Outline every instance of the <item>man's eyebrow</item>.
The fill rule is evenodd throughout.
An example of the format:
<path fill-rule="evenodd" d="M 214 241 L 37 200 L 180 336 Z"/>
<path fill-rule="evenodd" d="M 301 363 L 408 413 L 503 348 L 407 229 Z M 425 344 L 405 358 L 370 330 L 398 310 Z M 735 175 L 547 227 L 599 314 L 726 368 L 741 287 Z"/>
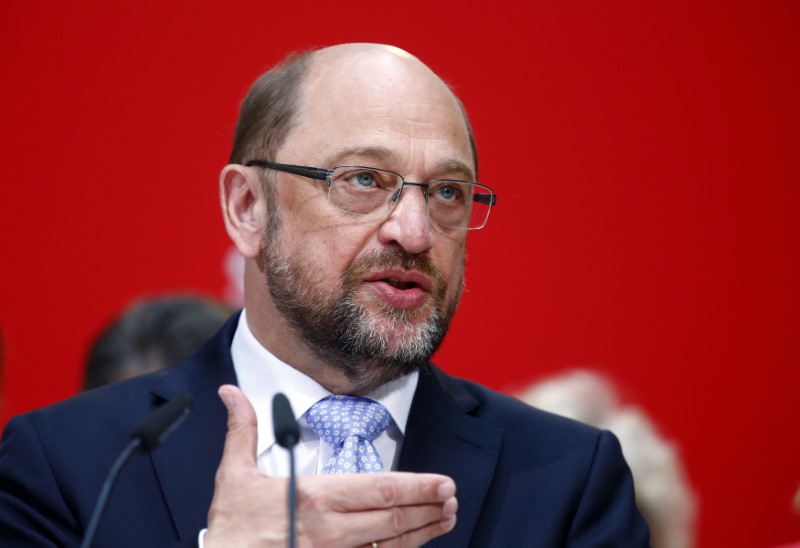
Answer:
<path fill-rule="evenodd" d="M 439 163 L 437 167 L 437 173 L 447 174 L 448 177 L 452 175 L 461 176 L 465 180 L 474 182 L 475 179 L 473 169 L 467 164 L 459 160 L 450 159 L 452 160 L 445 160 Z"/>
<path fill-rule="evenodd" d="M 340 165 L 344 161 L 354 161 L 349 159 L 357 158 L 360 163 L 362 157 L 367 162 L 374 161 L 380 165 L 375 167 L 382 167 L 386 166 L 390 169 L 397 169 L 393 166 L 398 162 L 398 157 L 394 152 L 387 148 L 381 147 L 354 147 L 340 150 L 335 152 L 329 159 L 327 163 L 330 166 Z M 472 168 L 467 164 L 459 160 L 451 159 L 442 161 L 434 167 L 434 171 L 437 175 L 431 178 L 436 178 L 444 176 L 451 177 L 459 177 L 469 181 L 474 181 L 474 173 Z"/>

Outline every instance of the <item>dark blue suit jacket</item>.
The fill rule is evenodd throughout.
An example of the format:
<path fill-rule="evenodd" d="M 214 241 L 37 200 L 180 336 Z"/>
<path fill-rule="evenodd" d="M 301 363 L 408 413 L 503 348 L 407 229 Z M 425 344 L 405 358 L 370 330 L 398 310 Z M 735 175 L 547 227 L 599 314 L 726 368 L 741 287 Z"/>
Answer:
<path fill-rule="evenodd" d="M 4 546 L 78 546 L 106 475 L 137 423 L 163 401 L 187 392 L 193 394 L 196 404 L 188 419 L 152 455 L 134 458 L 119 478 L 97 534 L 95 545 L 113 547 L 196 546 L 197 533 L 205 526 L 226 430 L 226 412 L 216 393 L 220 384 L 237 382 L 229 350 L 238 314 L 190 360 L 168 370 L 99 389 L 10 420 L 0 446 L 0 543 Z M 478 385 L 448 376 L 433 365 L 422 370 L 410 413 L 399 466 L 401 470 L 447 474 L 456 481 L 459 504 L 457 524 L 453 532 L 434 540 L 430 546 L 518 546 L 633 547 L 648 546 L 648 530 L 635 505 L 632 478 L 612 434 L 539 411 Z"/>

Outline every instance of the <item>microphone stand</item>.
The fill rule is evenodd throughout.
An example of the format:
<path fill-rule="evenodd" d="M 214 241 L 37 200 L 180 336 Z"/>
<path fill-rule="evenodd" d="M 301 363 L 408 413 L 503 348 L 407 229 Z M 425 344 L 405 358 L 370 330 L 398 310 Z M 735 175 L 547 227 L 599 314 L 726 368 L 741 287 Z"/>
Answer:
<path fill-rule="evenodd" d="M 296 483 L 294 447 L 299 441 L 299 428 L 288 399 L 283 393 L 277 393 L 272 400 L 273 426 L 277 443 L 288 450 L 290 458 L 290 467 L 288 497 L 289 539 L 288 546 L 294 548 L 296 543 Z"/>
<path fill-rule="evenodd" d="M 151 451 L 161 443 L 187 416 L 193 404 L 193 397 L 189 394 L 184 394 L 173 399 L 159 407 L 142 421 L 133 432 L 129 443 L 115 461 L 103 485 L 82 541 L 80 548 L 89 548 L 94 537 L 114 485 L 118 476 L 131 457 L 138 453 L 146 453 Z"/>
<path fill-rule="evenodd" d="M 119 474 L 131 457 L 135 455 L 142 443 L 141 439 L 136 437 L 129 443 L 115 461 L 104 483 L 96 504 L 88 526 L 81 544 L 81 548 L 89 548 L 90 544 L 94 537 L 112 489 Z"/>

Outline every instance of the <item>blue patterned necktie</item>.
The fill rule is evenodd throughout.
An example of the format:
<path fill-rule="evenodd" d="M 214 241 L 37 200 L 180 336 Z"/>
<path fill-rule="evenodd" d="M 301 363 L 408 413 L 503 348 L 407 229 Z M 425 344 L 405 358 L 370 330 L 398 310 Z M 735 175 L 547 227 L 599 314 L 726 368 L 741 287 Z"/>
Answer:
<path fill-rule="evenodd" d="M 323 474 L 338 474 L 383 472 L 384 468 L 379 456 L 371 442 L 389 426 L 391 418 L 387 410 L 380 404 L 367 398 L 350 396 L 333 395 L 316 403 L 306 412 L 305 417 L 314 432 L 334 449 L 332 457 L 323 469 Z"/>

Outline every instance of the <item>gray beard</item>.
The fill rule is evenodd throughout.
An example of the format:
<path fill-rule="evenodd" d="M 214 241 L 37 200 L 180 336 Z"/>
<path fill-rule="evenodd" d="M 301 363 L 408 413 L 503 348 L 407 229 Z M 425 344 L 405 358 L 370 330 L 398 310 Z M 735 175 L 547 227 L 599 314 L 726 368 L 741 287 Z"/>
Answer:
<path fill-rule="evenodd" d="M 447 282 L 426 256 L 411 255 L 399 248 L 389 248 L 364 255 L 354 260 L 344 273 L 336 292 L 320 290 L 322 280 L 314 278 L 315 267 L 281 253 L 279 247 L 281 225 L 276 212 L 270 212 L 262 244 L 262 257 L 269 290 L 276 307 L 292 329 L 323 362 L 343 373 L 353 386 L 352 395 L 367 393 L 391 381 L 413 372 L 426 364 L 443 340 L 456 309 L 461 291 L 446 304 Z M 378 313 L 372 313 L 363 305 L 355 302 L 355 294 L 368 272 L 386 268 L 398 268 L 422 272 L 433 280 L 431 295 L 422 310 L 407 310 L 392 308 L 375 295 L 373 302 L 378 306 Z M 426 312 L 428 317 L 422 322 L 415 322 L 415 317 Z"/>

